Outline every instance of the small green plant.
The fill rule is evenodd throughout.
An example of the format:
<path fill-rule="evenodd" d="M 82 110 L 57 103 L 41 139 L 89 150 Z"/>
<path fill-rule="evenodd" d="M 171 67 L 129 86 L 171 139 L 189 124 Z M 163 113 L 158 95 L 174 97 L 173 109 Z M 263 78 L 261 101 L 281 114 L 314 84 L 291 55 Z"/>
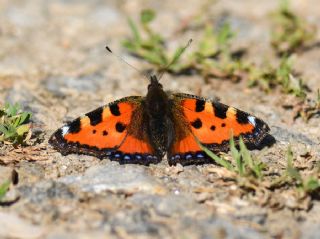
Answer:
<path fill-rule="evenodd" d="M 167 71 L 172 73 L 195 72 L 201 75 L 206 79 L 213 77 L 222 78 L 226 78 L 234 80 L 247 79 L 250 87 L 257 86 L 265 91 L 270 92 L 276 88 L 280 88 L 283 93 L 287 94 L 291 94 L 303 99 L 306 97 L 307 86 L 299 76 L 293 71 L 293 58 L 284 56 L 276 68 L 268 64 L 260 68 L 243 60 L 243 52 L 237 54 L 231 51 L 232 40 L 235 35 L 228 23 L 223 24 L 220 28 L 214 30 L 211 23 L 205 24 L 203 36 L 193 52 L 186 57 L 183 62 L 180 58 L 186 47 L 178 47 L 171 57 L 166 53 L 165 42 L 163 37 L 152 30 L 150 24 L 156 17 L 155 13 L 151 10 L 142 10 L 140 17 L 140 23 L 142 32 L 139 31 L 137 25 L 130 19 L 128 20 L 132 33 L 132 38 L 123 42 L 124 47 L 133 54 L 146 60 L 157 67 L 158 72 L 162 72 Z"/>
<path fill-rule="evenodd" d="M 299 78 L 293 69 L 293 57 L 283 57 L 280 62 L 279 66 L 275 68 L 267 64 L 264 68 L 257 68 L 253 66 L 250 68 L 248 68 L 249 76 L 249 86 L 253 87 L 254 86 L 258 86 L 266 91 L 270 91 L 276 87 L 280 87 L 282 92 L 286 94 L 292 94 L 300 98 L 306 98 L 306 92 L 308 88 L 301 78 Z"/>
<path fill-rule="evenodd" d="M 225 168 L 230 171 L 234 172 L 234 166 L 227 160 L 218 156 L 211 151 L 206 147 L 199 142 L 198 143 L 203 151 L 212 159 L 219 165 Z"/>
<path fill-rule="evenodd" d="M 206 24 L 203 36 L 195 51 L 190 54 L 183 63 L 179 59 L 186 47 L 178 47 L 171 57 L 166 53 L 165 42 L 162 36 L 154 32 L 150 26 L 150 24 L 155 18 L 155 13 L 151 10 L 143 10 L 140 15 L 140 23 L 142 32 L 139 31 L 137 25 L 130 19 L 128 20 L 130 28 L 132 32 L 132 38 L 124 41 L 123 46 L 132 54 L 142 58 L 154 65 L 159 71 L 167 71 L 173 73 L 178 73 L 194 71 L 197 72 L 206 78 L 212 77 L 225 78 L 239 78 L 238 72 L 242 70 L 242 62 L 235 58 L 234 54 L 231 51 L 231 41 L 235 34 L 232 31 L 230 25 L 226 23 L 217 30 L 215 32 L 210 24 Z"/>
<path fill-rule="evenodd" d="M 186 65 L 192 69 L 196 69 L 200 74 L 206 78 L 212 77 L 225 78 L 239 78 L 239 72 L 243 70 L 243 64 L 241 60 L 236 58 L 231 49 L 231 42 L 235 34 L 228 23 L 224 23 L 219 29 L 215 31 L 210 24 L 206 25 L 202 39 L 199 44 L 197 49 L 189 58 L 190 63 Z"/>
<path fill-rule="evenodd" d="M 287 55 L 292 53 L 300 49 L 304 46 L 309 42 L 315 39 L 315 28 L 307 24 L 305 20 L 301 18 L 293 12 L 290 8 L 289 4 L 289 0 L 282 0 L 277 11 L 272 15 L 274 24 L 273 28 L 271 35 L 271 43 L 277 54 L 282 55 Z"/>
<path fill-rule="evenodd" d="M 155 18 L 155 14 L 153 10 L 148 9 L 142 11 L 140 15 L 140 24 L 143 31 L 144 35 L 139 31 L 137 25 L 129 17 L 128 21 L 133 37 L 130 39 L 123 41 L 123 46 L 132 54 L 142 58 L 149 62 L 157 67 L 158 71 L 166 70 L 174 72 L 178 71 L 182 68 L 178 63 L 178 59 L 183 52 L 185 47 L 178 47 L 172 56 L 169 56 L 165 47 L 164 40 L 162 36 L 154 32 L 149 25 Z"/>
<path fill-rule="evenodd" d="M 31 112 L 24 112 L 20 110 L 20 106 L 17 104 L 12 105 L 8 103 L 4 105 L 6 106 L 0 108 L 0 143 L 8 142 L 15 144 L 23 144 L 28 138 L 28 132 L 30 136 L 30 124 L 27 123 L 31 116 Z"/>
<path fill-rule="evenodd" d="M 216 155 L 211 151 L 204 146 L 200 144 L 201 147 L 209 157 L 213 159 L 216 163 L 235 173 L 239 176 L 245 178 L 249 177 L 260 180 L 263 178 L 263 173 L 262 173 L 266 166 L 261 162 L 257 158 L 253 159 L 241 136 L 239 142 L 239 151 L 237 148 L 233 136 L 230 139 L 230 149 L 233 160 L 234 161 L 230 162 L 229 161 Z"/>
<path fill-rule="evenodd" d="M 287 154 L 287 162 L 286 175 L 289 179 L 297 188 L 299 190 L 307 194 L 310 194 L 320 189 L 320 180 L 315 176 L 311 176 L 306 178 L 302 176 L 298 169 L 293 166 L 294 157 L 293 154 L 291 147 L 288 147 Z"/>
<path fill-rule="evenodd" d="M 265 165 L 257 159 L 253 160 L 249 151 L 245 145 L 243 140 L 241 136 L 239 142 L 239 144 L 240 150 L 237 150 L 233 138 L 230 139 L 230 147 L 233 159 L 236 161 L 237 169 L 239 175 L 243 177 L 250 176 L 252 175 L 253 177 L 258 179 L 261 180 L 263 176 L 262 172 L 265 167 Z"/>
<path fill-rule="evenodd" d="M 0 201 L 3 199 L 9 189 L 10 185 L 10 181 L 6 181 L 0 185 Z"/>

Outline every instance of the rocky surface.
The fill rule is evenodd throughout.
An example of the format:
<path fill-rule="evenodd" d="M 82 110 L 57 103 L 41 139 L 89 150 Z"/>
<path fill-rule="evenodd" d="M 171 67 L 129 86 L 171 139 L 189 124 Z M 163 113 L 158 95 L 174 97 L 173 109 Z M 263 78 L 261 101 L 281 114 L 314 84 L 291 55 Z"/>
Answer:
<path fill-rule="evenodd" d="M 215 164 L 183 167 L 179 165 L 170 167 L 164 159 L 160 164 L 148 166 L 132 165 L 120 165 L 107 159 L 102 160 L 92 157 L 80 155 L 61 156 L 46 143 L 51 133 L 67 121 L 115 99 L 129 95 L 145 94 L 148 82 L 136 72 L 105 52 L 104 47 L 108 44 L 134 66 L 140 69 L 151 68 L 146 63 L 127 54 L 121 46 L 121 41 L 130 35 L 126 17 L 137 19 L 141 9 L 148 7 L 157 9 L 158 18 L 153 24 L 154 29 L 169 38 L 168 47 L 170 51 L 191 37 L 196 43 L 200 36 L 196 29 L 179 35 L 175 34 L 183 22 L 202 12 L 207 1 L 183 1 L 162 1 L 57 1 L 37 0 L 33 1 L 1 0 L 0 8 L 0 101 L 20 102 L 25 109 L 32 112 L 34 146 L 18 149 L 3 147 L 0 154 L 0 183 L 9 178 L 13 167 L 19 174 L 19 183 L 11 188 L 5 199 L 5 204 L 0 206 L 0 238 L 223 238 L 319 238 L 320 212 L 319 195 L 297 200 L 293 192 L 276 189 L 271 193 L 245 191 L 233 181 L 226 179 L 229 172 Z M 198 94 L 208 97 L 219 97 L 223 102 L 253 113 L 264 119 L 271 127 L 276 142 L 272 147 L 253 152 L 276 173 L 286 166 L 285 154 L 290 143 L 301 167 L 311 168 L 320 158 L 320 118 L 313 118 L 307 123 L 299 119 L 293 121 L 292 112 L 280 106 L 291 98 L 276 92 L 266 94 L 256 89 L 248 89 L 245 82 L 236 83 L 214 79 L 206 83 L 198 76 L 172 76 L 168 74 L 163 77 L 162 82 L 167 90 Z M 212 18 L 215 25 L 225 19 L 230 21 L 233 29 L 238 32 L 235 43 L 248 49 L 250 59 L 260 62 L 272 55 L 269 43 L 270 24 L 267 16 L 277 5 L 277 1 L 260 2 L 248 0 L 243 1 L 215 1 L 206 8 L 206 14 Z M 314 48 L 298 56 L 296 66 L 302 73 L 308 84 L 314 90 L 320 87 L 319 60 L 320 48 Z M 293 1 L 293 6 L 298 12 L 320 28 L 320 13 L 316 10 L 317 0 Z M 304 158 L 306 151 L 311 157 Z"/>

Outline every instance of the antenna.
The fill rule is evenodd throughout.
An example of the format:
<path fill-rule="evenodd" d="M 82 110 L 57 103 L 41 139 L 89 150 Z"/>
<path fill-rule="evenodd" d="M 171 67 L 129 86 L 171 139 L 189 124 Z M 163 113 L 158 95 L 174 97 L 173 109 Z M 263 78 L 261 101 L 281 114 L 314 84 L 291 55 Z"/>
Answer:
<path fill-rule="evenodd" d="M 117 57 L 118 59 L 126 64 L 136 71 L 140 74 L 147 78 L 149 81 L 150 79 L 149 80 L 150 77 L 149 76 L 138 69 L 129 63 L 125 60 L 119 55 L 115 53 L 111 50 L 109 46 L 107 46 L 105 47 L 107 51 Z"/>
<path fill-rule="evenodd" d="M 189 39 L 189 40 L 185 46 L 179 49 L 178 53 L 176 54 L 175 55 L 171 62 L 164 67 L 160 72 L 158 76 L 158 77 L 159 82 L 162 77 L 165 71 L 166 70 L 172 65 L 177 62 L 177 61 L 183 53 L 190 45 L 192 43 L 192 39 Z"/>

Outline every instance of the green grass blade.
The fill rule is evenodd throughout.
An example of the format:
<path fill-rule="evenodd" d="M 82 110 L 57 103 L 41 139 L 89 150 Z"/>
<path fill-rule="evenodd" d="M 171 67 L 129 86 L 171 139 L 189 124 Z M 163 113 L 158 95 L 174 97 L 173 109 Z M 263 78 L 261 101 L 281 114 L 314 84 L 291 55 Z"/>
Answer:
<path fill-rule="evenodd" d="M 198 144 L 203 151 L 219 165 L 222 166 L 230 171 L 234 171 L 233 168 L 232 164 L 226 160 L 222 158 L 221 158 L 215 154 L 206 147 L 199 142 L 198 143 Z"/>
<path fill-rule="evenodd" d="M 22 112 L 20 118 L 20 120 L 19 125 L 24 123 L 31 118 L 32 114 L 29 112 Z"/>
<path fill-rule="evenodd" d="M 155 12 L 152 10 L 150 9 L 146 9 L 142 11 L 140 16 L 140 20 L 142 24 L 148 24 L 155 19 Z"/>
<path fill-rule="evenodd" d="M 170 64 L 171 65 L 175 64 L 179 59 L 181 56 L 190 45 L 192 41 L 193 40 L 189 40 L 186 46 L 177 48 L 175 52 L 172 60 Z"/>
<path fill-rule="evenodd" d="M 313 179 L 312 177 L 308 179 L 304 184 L 304 190 L 308 192 L 313 192 L 319 189 L 320 189 L 320 181 L 318 179 L 314 178 Z"/>
<path fill-rule="evenodd" d="M 234 36 L 234 34 L 231 29 L 230 24 L 226 23 L 225 23 L 218 32 L 217 35 L 217 42 L 220 47 L 226 47 L 228 45 L 228 41 Z"/>
<path fill-rule="evenodd" d="M 16 132 L 19 136 L 22 136 L 29 131 L 30 127 L 28 124 L 22 124 L 24 125 L 19 125 L 21 126 L 17 127 Z"/>
<path fill-rule="evenodd" d="M 128 21 L 129 26 L 132 32 L 134 37 L 134 41 L 138 43 L 141 43 L 141 37 L 136 25 L 135 24 L 131 18 L 129 18 Z"/>
<path fill-rule="evenodd" d="M 9 189 L 10 185 L 10 181 L 6 181 L 0 185 L 0 202 L 5 195 Z"/>
<path fill-rule="evenodd" d="M 0 133 L 7 134 L 8 134 L 8 129 L 2 124 L 0 124 Z"/>
<path fill-rule="evenodd" d="M 293 153 L 291 149 L 291 146 L 288 147 L 286 158 L 287 156 L 287 169 L 286 169 L 288 176 L 295 180 L 299 183 L 301 183 L 303 182 L 302 177 L 299 171 L 295 168 L 294 169 L 293 162 Z"/>
<path fill-rule="evenodd" d="M 20 109 L 20 105 L 17 103 L 13 105 L 8 103 L 5 104 L 6 114 L 9 116 L 15 116 L 19 110 Z"/>
<path fill-rule="evenodd" d="M 245 170 L 243 161 L 241 157 L 241 155 L 237 149 L 235 145 L 234 137 L 232 132 L 230 135 L 231 136 L 229 141 L 230 147 L 230 149 L 232 157 L 236 163 L 237 169 L 238 172 L 240 176 L 244 176 L 244 174 Z"/>
<path fill-rule="evenodd" d="M 240 148 L 240 152 L 242 156 L 243 159 L 248 166 L 252 169 L 254 168 L 254 163 L 250 154 L 250 153 L 247 148 L 246 145 L 245 145 L 242 137 L 240 137 L 239 144 Z"/>

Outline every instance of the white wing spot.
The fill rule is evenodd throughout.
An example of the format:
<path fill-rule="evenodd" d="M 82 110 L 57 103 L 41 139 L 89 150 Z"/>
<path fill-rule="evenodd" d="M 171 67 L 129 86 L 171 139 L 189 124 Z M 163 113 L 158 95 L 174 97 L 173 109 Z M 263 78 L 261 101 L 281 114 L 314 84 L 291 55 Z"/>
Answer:
<path fill-rule="evenodd" d="M 248 116 L 248 119 L 250 123 L 254 126 L 256 126 L 256 124 L 255 117 L 253 116 Z"/>
<path fill-rule="evenodd" d="M 65 126 L 63 127 L 62 128 L 62 136 L 64 136 L 68 133 L 69 129 L 69 126 Z"/>

